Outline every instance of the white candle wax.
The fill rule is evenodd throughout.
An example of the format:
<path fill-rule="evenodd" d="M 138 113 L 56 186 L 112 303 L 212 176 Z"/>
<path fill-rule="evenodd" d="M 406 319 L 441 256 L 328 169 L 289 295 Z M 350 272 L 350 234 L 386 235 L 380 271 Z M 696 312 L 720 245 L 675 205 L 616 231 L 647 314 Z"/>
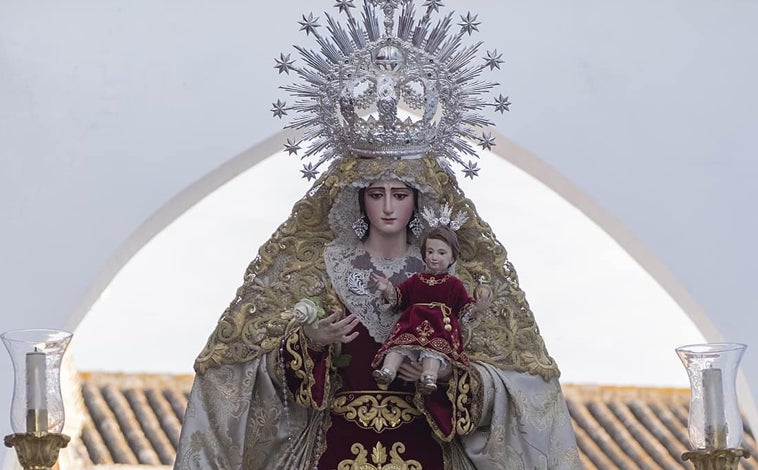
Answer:
<path fill-rule="evenodd" d="M 44 352 L 35 350 L 26 354 L 26 386 L 27 410 L 43 410 L 47 408 L 46 385 L 46 357 Z"/>
<path fill-rule="evenodd" d="M 703 370 L 703 390 L 704 412 L 704 420 L 706 440 L 707 447 L 718 448 L 726 448 L 726 429 L 725 406 L 724 402 L 722 370 L 710 368 Z"/>

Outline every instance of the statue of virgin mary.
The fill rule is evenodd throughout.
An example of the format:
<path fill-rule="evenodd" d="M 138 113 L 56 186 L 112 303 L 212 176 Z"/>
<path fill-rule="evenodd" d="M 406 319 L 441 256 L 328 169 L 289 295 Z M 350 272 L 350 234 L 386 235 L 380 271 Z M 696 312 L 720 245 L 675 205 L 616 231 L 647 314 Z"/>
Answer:
<path fill-rule="evenodd" d="M 452 15 L 432 21 L 442 2 L 424 1 L 424 14 L 418 19 L 413 2 L 364 0 L 361 18 L 353 17 L 351 1 L 338 1 L 336 6 L 347 18 L 344 25 L 326 14 L 330 37 L 319 35 L 318 18 L 303 15 L 302 29 L 316 38 L 320 53 L 297 47 L 306 65 L 299 67 L 284 53 L 276 62 L 281 72 L 296 71 L 303 82 L 285 88 L 298 99 L 292 106 L 277 100 L 272 111 L 280 117 L 293 110 L 300 115 L 291 126 L 305 130 L 304 142 L 287 141 L 293 153 L 308 142 L 305 157 L 319 157 L 318 163 L 304 166 L 303 175 L 316 181 L 251 262 L 236 293 L 195 363 L 196 375 L 184 421 L 175 464 L 175 469 L 456 469 L 579 469 L 581 464 L 556 365 L 548 354 L 507 252 L 461 190 L 448 162 L 463 164 L 465 175 L 474 177 L 479 169 L 460 155 L 474 156 L 472 127 L 489 124 L 478 112 L 488 106 L 501 111 L 509 104 L 501 95 L 490 106 L 480 97 L 495 85 L 477 78 L 488 67 L 470 65 L 479 45 L 462 46 L 463 35 L 471 33 L 476 16 L 462 16 L 461 30 L 451 34 Z M 418 244 L 424 225 L 417 213 L 425 209 L 439 213 L 441 206 L 467 217 L 458 232 L 461 248 L 454 272 L 471 293 L 487 289 L 493 301 L 487 311 L 461 318 L 464 347 L 472 366 L 462 370 L 453 365 L 440 373 L 436 391 L 424 395 L 416 388 L 421 367 L 409 361 L 389 386 L 376 385 L 370 364 L 401 313 L 387 308 L 370 274 L 380 274 L 396 285 L 424 268 Z M 400 103 L 419 115 L 418 119 L 398 117 Z M 493 144 L 488 134 L 476 139 L 483 147 Z M 316 179 L 319 166 L 328 163 L 328 168 Z M 498 57 L 488 52 L 488 64 Z"/>

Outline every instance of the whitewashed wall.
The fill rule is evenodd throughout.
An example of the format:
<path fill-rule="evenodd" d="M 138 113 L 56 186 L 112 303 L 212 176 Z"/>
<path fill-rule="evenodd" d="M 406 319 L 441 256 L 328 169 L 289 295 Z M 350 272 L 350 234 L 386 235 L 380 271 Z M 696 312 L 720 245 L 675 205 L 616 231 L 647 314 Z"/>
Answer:
<path fill-rule="evenodd" d="M 264 141 L 281 128 L 268 111 L 271 101 L 280 96 L 272 58 L 304 38 L 297 24 L 300 13 L 332 11 L 332 1 L 296 0 L 282 2 L 185 0 L 73 0 L 65 2 L 2 0 L 0 4 L 0 286 L 3 302 L 0 330 L 31 327 L 73 328 L 115 272 L 162 221 L 150 220 L 164 206 L 163 219 L 182 209 L 182 191 L 243 151 Z M 464 14 L 470 8 L 482 21 L 480 38 L 507 58 L 498 79 L 513 101 L 512 112 L 498 119 L 499 131 L 543 161 L 571 184 L 563 191 L 615 235 L 666 286 L 699 323 L 708 340 L 740 341 L 751 346 L 741 367 L 752 391 L 751 404 L 758 399 L 758 366 L 753 337 L 758 328 L 753 299 L 758 228 L 754 205 L 758 198 L 757 130 L 758 84 L 758 4 L 744 0 L 580 1 L 450 1 L 444 2 Z M 10 402 L 11 366 L 7 356 L 0 359 L 0 376 L 8 378 L 0 389 L 0 410 Z M 8 411 L 0 411 L 0 433 L 10 434 Z"/>

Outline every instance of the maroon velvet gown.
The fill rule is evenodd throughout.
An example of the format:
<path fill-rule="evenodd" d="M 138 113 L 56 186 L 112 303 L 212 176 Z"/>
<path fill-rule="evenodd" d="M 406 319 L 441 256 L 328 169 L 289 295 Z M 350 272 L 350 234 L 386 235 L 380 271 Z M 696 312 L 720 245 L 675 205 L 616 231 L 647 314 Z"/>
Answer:
<path fill-rule="evenodd" d="M 447 357 L 450 362 L 462 368 L 470 367 L 469 361 L 463 350 L 460 327 L 458 319 L 462 312 L 472 304 L 472 300 L 460 280 L 446 272 L 437 274 L 417 273 L 396 287 L 397 307 L 404 311 L 390 335 L 378 352 L 372 363 L 374 367 L 379 367 L 386 353 L 395 347 L 417 350 L 427 349 Z"/>
<path fill-rule="evenodd" d="M 349 466 L 342 468 L 381 468 L 393 462 L 418 465 L 409 467 L 436 470 L 447 468 L 444 463 L 445 444 L 465 432 L 470 432 L 475 426 L 472 416 L 473 396 L 461 397 L 462 394 L 473 395 L 472 376 L 454 369 L 450 383 L 440 383 L 437 391 L 425 396 L 417 394 L 415 384 L 396 379 L 387 390 L 380 390 L 372 376 L 372 361 L 382 345 L 374 340 L 363 325 L 355 327 L 359 334 L 353 342 L 342 344 L 341 355 L 350 357 L 348 364 L 338 364 L 333 350 L 317 351 L 310 349 L 305 336 L 298 332 L 286 339 L 283 350 L 286 380 L 296 402 L 300 405 L 327 411 L 328 415 L 320 443 L 316 443 L 318 470 L 333 470 L 348 462 Z M 361 419 L 361 410 L 364 417 L 379 409 L 376 419 Z M 357 406 L 372 401 L 376 406 Z M 404 419 L 391 419 L 402 414 Z"/>

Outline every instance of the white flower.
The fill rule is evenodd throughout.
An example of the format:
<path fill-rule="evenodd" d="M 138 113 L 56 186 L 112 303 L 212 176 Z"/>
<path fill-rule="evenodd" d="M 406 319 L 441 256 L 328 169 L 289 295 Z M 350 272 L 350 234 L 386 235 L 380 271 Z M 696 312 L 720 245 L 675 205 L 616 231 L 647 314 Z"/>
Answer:
<path fill-rule="evenodd" d="M 284 319 L 292 319 L 292 321 L 298 324 L 309 324 L 316 328 L 318 320 L 324 313 L 323 309 L 312 300 L 305 297 L 295 304 L 291 312 L 283 312 L 280 316 Z"/>

